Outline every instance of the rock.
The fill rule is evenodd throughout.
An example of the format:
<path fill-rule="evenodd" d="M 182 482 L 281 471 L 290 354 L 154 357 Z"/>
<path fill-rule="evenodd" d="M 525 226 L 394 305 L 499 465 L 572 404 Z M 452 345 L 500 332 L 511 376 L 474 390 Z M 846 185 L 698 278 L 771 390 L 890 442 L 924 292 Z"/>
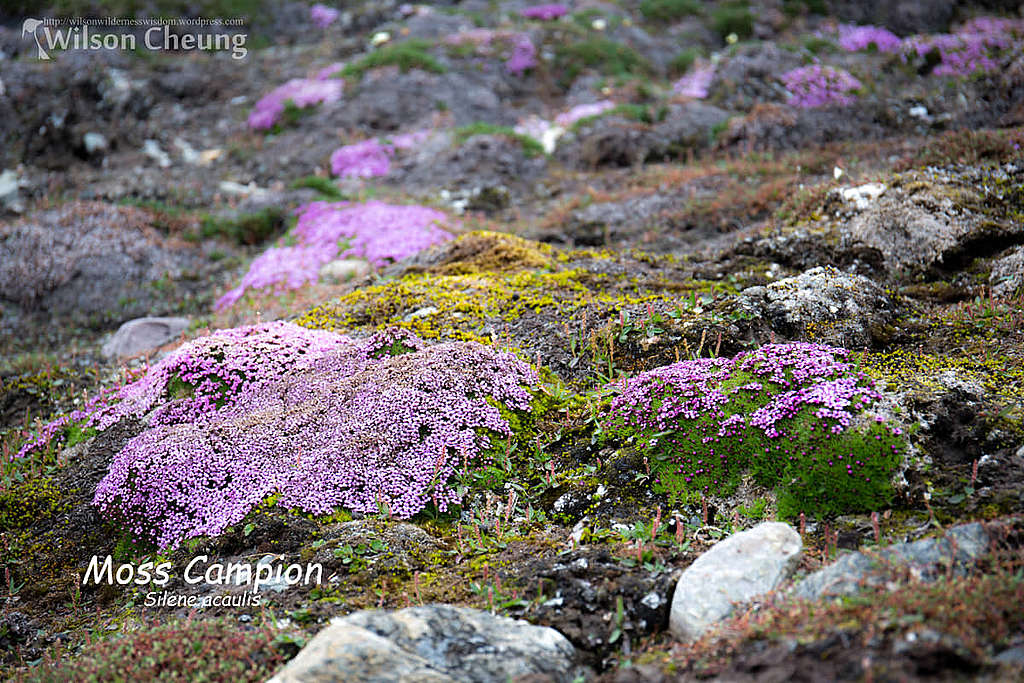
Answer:
<path fill-rule="evenodd" d="M 13 302 L 26 310 L 45 310 L 51 314 L 67 314 L 86 317 L 96 314 L 110 314 L 120 320 L 143 315 L 152 310 L 154 302 L 167 295 L 166 285 L 176 280 L 189 260 L 191 249 L 173 247 L 151 226 L 152 216 L 144 210 L 95 202 L 69 202 L 56 208 L 39 211 L 17 222 L 0 226 L 0 298 Z"/>
<path fill-rule="evenodd" d="M 864 584 L 879 585 L 886 580 L 886 567 L 911 572 L 915 577 L 927 580 L 945 571 L 951 561 L 960 568 L 989 553 L 990 536 L 981 523 L 971 523 L 948 529 L 944 537 L 929 538 L 909 543 L 895 545 L 872 552 L 855 552 L 843 556 L 830 566 L 812 573 L 797 584 L 791 591 L 794 596 L 802 599 L 817 600 L 825 596 L 846 596 L 856 594 Z"/>
<path fill-rule="evenodd" d="M 881 330 L 895 318 L 895 304 L 878 285 L 864 276 L 847 274 L 831 266 L 813 268 L 797 276 L 784 279 L 766 286 L 751 287 L 741 292 L 746 304 L 762 312 L 775 331 L 791 339 L 820 342 L 847 348 L 864 348 L 881 335 Z"/>
<path fill-rule="evenodd" d="M 8 169 L 0 173 L 0 206 L 7 210 L 15 213 L 19 213 L 25 209 L 23 203 L 19 197 L 19 191 L 20 185 L 17 173 L 13 170 Z"/>
<path fill-rule="evenodd" d="M 987 220 L 983 212 L 986 198 L 984 188 L 969 185 L 969 177 L 955 178 L 937 174 L 922 173 L 904 178 L 899 186 L 889 188 L 861 212 L 853 217 L 844 228 L 841 242 L 844 250 L 866 248 L 878 254 L 886 270 L 895 276 L 907 271 L 914 273 L 949 270 L 970 259 L 987 255 L 1002 241 L 1021 238 L 1020 224 Z"/>
<path fill-rule="evenodd" d="M 748 110 L 758 103 L 771 102 L 784 102 L 788 97 L 787 92 L 778 79 L 784 73 L 802 65 L 802 58 L 797 53 L 783 50 L 771 42 L 763 43 L 753 43 L 737 46 L 718 66 L 709 89 L 709 98 L 712 103 L 730 109 Z"/>
<path fill-rule="evenodd" d="M 156 140 L 148 139 L 144 141 L 143 151 L 146 156 L 152 159 L 162 168 L 168 168 L 171 164 L 171 160 L 169 155 L 160 148 L 159 144 Z"/>
<path fill-rule="evenodd" d="M 93 132 L 86 132 L 83 137 L 83 144 L 86 154 L 90 156 L 94 156 L 98 154 L 106 151 L 108 147 L 108 143 L 106 139 L 101 133 Z"/>
<path fill-rule="evenodd" d="M 729 112 L 714 106 L 696 101 L 691 101 L 684 104 L 671 106 L 664 120 L 653 127 L 654 141 L 653 154 L 657 156 L 675 158 L 681 156 L 684 150 L 705 148 L 713 142 L 713 130 L 730 118 Z"/>
<path fill-rule="evenodd" d="M 571 681 L 575 678 L 574 649 L 566 639 L 554 630 L 472 609 L 442 605 L 430 605 L 394 611 L 364 610 L 336 620 L 318 635 L 270 681 L 276 683 L 327 681 L 434 682 L 491 682 L 535 676 L 540 680 Z"/>
<path fill-rule="evenodd" d="M 756 596 L 773 590 L 794 570 L 802 555 L 802 540 L 799 534 L 785 523 L 765 522 L 749 530 L 738 533 L 718 543 L 698 558 L 680 577 L 673 597 L 670 618 L 670 631 L 681 640 L 690 641 L 697 639 L 709 628 L 732 612 L 734 603 L 747 601 Z"/>
<path fill-rule="evenodd" d="M 1010 297 L 1024 286 L 1024 247 L 1018 247 L 1012 252 L 993 263 L 988 285 L 992 288 L 992 294 L 1001 297 Z"/>
<path fill-rule="evenodd" d="M 339 283 L 346 282 L 364 277 L 372 271 L 370 264 L 364 260 L 360 259 L 337 259 L 324 265 L 319 272 L 320 277 Z"/>
<path fill-rule="evenodd" d="M 830 191 L 830 195 L 834 193 L 840 199 L 844 202 L 852 204 L 855 209 L 862 211 L 870 207 L 876 199 L 882 195 L 886 190 L 886 186 L 881 183 L 869 183 L 856 187 L 837 189 Z"/>
<path fill-rule="evenodd" d="M 134 356 L 150 352 L 171 341 L 183 333 L 190 325 L 190 319 L 177 317 L 146 317 L 125 322 L 103 346 L 101 352 L 105 358 L 121 358 Z"/>
<path fill-rule="evenodd" d="M 890 0 L 828 0 L 827 7 L 829 12 L 845 22 L 859 24 L 874 24 L 883 26 L 902 36 L 920 33 L 939 33 L 947 31 L 954 16 L 956 3 L 945 0 L 898 0 L 894 2 Z"/>

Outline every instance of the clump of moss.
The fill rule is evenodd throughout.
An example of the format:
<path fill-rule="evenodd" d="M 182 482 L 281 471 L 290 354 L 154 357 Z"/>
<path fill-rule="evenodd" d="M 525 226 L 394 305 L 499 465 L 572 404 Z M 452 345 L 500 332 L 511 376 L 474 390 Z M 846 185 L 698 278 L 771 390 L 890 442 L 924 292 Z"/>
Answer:
<path fill-rule="evenodd" d="M 510 127 L 496 125 L 484 122 L 478 122 L 457 128 L 454 132 L 454 138 L 457 143 L 461 144 L 471 137 L 477 135 L 492 135 L 505 137 L 519 144 L 527 157 L 536 157 L 544 154 L 544 149 L 540 142 L 531 137 L 516 132 Z"/>
<path fill-rule="evenodd" d="M 654 22 L 666 22 L 677 21 L 687 16 L 701 15 L 702 11 L 701 3 L 697 0 L 644 0 L 640 3 L 639 10 L 646 20 Z"/>
<path fill-rule="evenodd" d="M 338 186 L 331 179 L 319 176 L 311 175 L 299 179 L 293 182 L 290 186 L 291 189 L 299 189 L 306 188 L 315 190 L 329 200 L 334 201 L 340 201 L 348 199 Z"/>
<path fill-rule="evenodd" d="M 282 230 L 285 224 L 285 213 L 278 207 L 269 207 L 256 212 L 242 214 L 234 217 L 224 218 L 208 216 L 202 221 L 200 232 L 201 238 L 209 238 L 216 237 L 225 238 L 243 245 L 257 245 L 266 241 Z"/>
<path fill-rule="evenodd" d="M 592 38 L 556 47 L 554 64 L 561 75 L 561 84 L 566 87 L 570 84 L 586 69 L 593 69 L 606 76 L 621 77 L 643 76 L 649 74 L 652 70 L 650 63 L 638 53 L 627 45 L 605 38 Z"/>
<path fill-rule="evenodd" d="M 740 39 L 748 39 L 753 35 L 754 21 L 753 15 L 746 0 L 735 0 L 725 3 L 713 10 L 711 14 L 712 29 L 723 38 L 734 34 Z"/>
<path fill-rule="evenodd" d="M 50 477 L 27 480 L 0 493 L 0 531 L 25 529 L 38 521 L 49 517 L 60 508 L 61 491 L 56 482 Z"/>
<path fill-rule="evenodd" d="M 675 496 L 731 496 L 746 478 L 777 493 L 780 517 L 791 517 L 803 512 L 827 516 L 874 510 L 889 504 L 894 492 L 891 483 L 906 447 L 900 429 L 869 413 L 869 406 L 879 398 L 872 381 L 843 360 L 849 352 L 829 346 L 806 344 L 773 344 L 735 357 L 686 361 L 647 372 L 629 381 L 615 400 L 605 424 L 606 438 L 627 440 L 650 459 L 656 472 L 655 488 Z"/>
<path fill-rule="evenodd" d="M 513 270 L 551 268 L 555 266 L 554 249 L 549 245 L 530 241 L 513 235 L 484 231 L 474 231 L 445 244 L 442 248 L 446 253 L 438 264 L 429 268 L 429 272 L 445 275 L 461 275 L 485 272 L 499 272 Z"/>
<path fill-rule="evenodd" d="M 413 69 L 418 69 L 429 72 L 440 74 L 446 72 L 447 68 L 429 53 L 431 45 L 427 40 L 414 39 L 387 45 L 346 66 L 342 71 L 342 76 L 347 79 L 360 80 L 365 72 L 371 69 L 386 66 L 397 66 L 403 73 Z"/>

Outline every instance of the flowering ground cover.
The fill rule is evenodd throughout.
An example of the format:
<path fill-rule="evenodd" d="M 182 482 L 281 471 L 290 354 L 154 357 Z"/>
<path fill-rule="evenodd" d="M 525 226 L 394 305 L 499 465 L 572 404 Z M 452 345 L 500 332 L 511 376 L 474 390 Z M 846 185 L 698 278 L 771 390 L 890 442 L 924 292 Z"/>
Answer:
<path fill-rule="evenodd" d="M 844 349 L 809 343 L 767 345 L 734 358 L 709 358 L 685 361 L 646 372 L 628 381 L 622 393 L 614 399 L 607 426 L 614 436 L 629 438 L 651 459 L 656 472 L 656 486 L 687 498 L 696 495 L 730 496 L 748 474 L 757 484 L 777 490 L 779 513 L 788 518 L 802 512 L 818 514 L 878 509 L 892 499 L 891 481 L 905 451 L 900 428 L 887 424 L 881 415 L 870 415 L 870 406 L 881 397 L 870 379 L 854 370 Z"/>

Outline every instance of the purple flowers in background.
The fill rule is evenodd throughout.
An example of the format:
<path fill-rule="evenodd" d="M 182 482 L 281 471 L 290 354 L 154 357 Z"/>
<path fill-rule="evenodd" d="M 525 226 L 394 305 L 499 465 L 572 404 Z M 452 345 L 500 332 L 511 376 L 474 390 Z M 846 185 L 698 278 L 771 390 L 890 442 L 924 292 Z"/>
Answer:
<path fill-rule="evenodd" d="M 281 291 L 298 288 L 317 279 L 321 267 L 337 258 L 352 257 L 364 258 L 378 268 L 391 260 L 397 261 L 412 255 L 429 246 L 451 239 L 453 235 L 439 226 L 448 222 L 447 215 L 435 209 L 413 205 L 391 205 L 378 201 L 355 204 L 348 202 L 321 202 L 308 203 L 297 210 L 299 221 L 292 232 L 296 245 L 272 247 L 255 259 L 239 285 L 222 296 L 214 306 L 219 310 L 229 307 L 239 300 L 248 289 Z"/>
<path fill-rule="evenodd" d="M 322 79 L 293 79 L 276 88 L 262 97 L 254 106 L 248 118 L 248 126 L 254 130 L 268 130 L 274 126 L 284 111 L 287 102 L 300 109 L 307 108 L 317 104 L 334 102 L 340 100 L 343 94 L 344 84 L 343 80 L 332 78 Z"/>
<path fill-rule="evenodd" d="M 815 108 L 832 105 L 850 105 L 857 99 L 851 93 L 862 87 L 861 82 L 844 70 L 817 64 L 790 70 L 782 75 L 781 79 L 785 87 L 791 94 L 790 103 L 801 108 Z"/>
<path fill-rule="evenodd" d="M 715 73 L 715 68 L 713 64 L 701 60 L 694 64 L 690 71 L 677 80 L 673 86 L 673 92 L 678 95 L 702 99 L 706 98 Z"/>
<path fill-rule="evenodd" d="M 558 3 L 545 4 L 528 7 L 521 11 L 521 15 L 525 18 L 548 21 L 560 18 L 568 13 L 568 6 Z"/>
<path fill-rule="evenodd" d="M 362 343 L 340 335 L 279 322 L 219 332 L 181 347 L 137 381 L 123 388 L 101 412 L 106 427 L 121 416 L 140 415 L 157 406 L 158 416 L 114 458 L 93 499 L 103 515 L 126 526 L 133 535 L 168 549 L 193 536 L 219 534 L 272 494 L 279 494 L 278 504 L 320 515 L 341 506 L 362 514 L 384 512 L 408 518 L 432 502 L 442 511 L 460 498 L 447 482 L 456 471 L 476 465 L 490 444 L 486 433 L 506 435 L 511 430 L 492 401 L 513 409 L 528 410 L 530 397 L 524 387 L 538 381 L 532 369 L 509 353 L 466 342 L 428 346 L 409 332 L 385 331 Z M 188 387 L 193 395 L 176 399 L 167 395 L 174 386 Z"/>
<path fill-rule="evenodd" d="M 344 177 L 372 177 L 386 175 L 390 168 L 390 159 L 393 154 L 393 149 L 388 145 L 381 145 L 377 139 L 373 138 L 365 141 L 341 147 L 333 152 L 330 159 L 332 172 L 335 176 Z"/>
<path fill-rule="evenodd" d="M 882 27 L 872 26 L 840 25 L 839 30 L 839 46 L 843 49 L 849 51 L 858 51 L 868 49 L 872 44 L 881 52 L 898 52 L 902 46 L 902 40 L 892 32 Z"/>
<path fill-rule="evenodd" d="M 339 10 L 320 4 L 315 4 L 310 9 L 310 15 L 313 22 L 320 28 L 326 28 L 339 18 L 340 14 Z"/>
<path fill-rule="evenodd" d="M 536 49 L 532 41 L 528 35 L 524 34 L 519 34 L 513 38 L 512 52 L 510 56 L 506 61 L 505 66 L 508 72 L 519 75 L 529 69 L 535 68 L 538 64 L 536 60 Z"/>

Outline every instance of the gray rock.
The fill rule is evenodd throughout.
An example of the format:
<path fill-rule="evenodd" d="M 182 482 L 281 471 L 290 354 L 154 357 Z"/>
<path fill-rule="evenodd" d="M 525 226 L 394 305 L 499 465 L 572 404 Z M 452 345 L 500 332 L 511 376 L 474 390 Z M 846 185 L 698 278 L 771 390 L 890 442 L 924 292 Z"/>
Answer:
<path fill-rule="evenodd" d="M 102 347 L 101 352 L 105 358 L 121 358 L 135 356 L 152 351 L 180 336 L 190 325 L 190 319 L 177 317 L 146 317 L 125 322 Z"/>
<path fill-rule="evenodd" d="M 771 42 L 740 45 L 731 50 L 718 66 L 709 89 L 709 98 L 712 103 L 731 109 L 749 110 L 756 104 L 766 102 L 784 102 L 787 98 L 787 93 L 778 78 L 784 73 L 803 64 L 800 54 L 783 50 Z"/>
<path fill-rule="evenodd" d="M 20 185 L 17 173 L 13 170 L 8 169 L 0 173 L 0 207 L 13 212 L 20 213 L 23 209 L 23 203 L 19 197 L 19 191 Z"/>
<path fill-rule="evenodd" d="M 848 348 L 862 348 L 869 345 L 879 329 L 893 319 L 896 306 L 879 286 L 864 276 L 847 274 L 830 266 L 812 268 L 800 275 L 784 279 L 766 286 L 748 288 L 741 295 L 749 305 L 762 312 L 775 331 L 789 338 L 820 342 Z"/>
<path fill-rule="evenodd" d="M 98 314 L 116 315 L 119 320 L 145 315 L 162 294 L 161 286 L 174 283 L 186 265 L 191 262 L 192 249 L 172 247 L 149 223 L 152 219 L 148 211 L 96 202 L 70 202 L 55 208 L 39 211 L 20 221 L 0 226 L 0 297 L 27 309 L 46 310 L 52 314 L 87 316 Z"/>
<path fill-rule="evenodd" d="M 824 596 L 846 596 L 856 594 L 863 585 L 879 585 L 886 580 L 886 568 L 908 570 L 916 577 L 927 580 L 946 570 L 951 561 L 955 566 L 961 567 L 987 554 L 989 547 L 989 535 L 979 522 L 950 528 L 943 537 L 924 539 L 910 543 L 894 545 L 871 553 L 855 552 L 842 556 L 833 564 L 809 575 L 797 584 L 791 591 L 794 596 L 805 599 L 816 600 Z"/>
<path fill-rule="evenodd" d="M 555 630 L 471 609 L 441 605 L 431 605 L 394 611 L 364 610 L 335 621 L 320 633 L 282 670 L 271 679 L 271 683 L 324 681 L 433 682 L 495 682 L 537 675 L 541 680 L 572 681 L 575 673 L 573 646 Z"/>
<path fill-rule="evenodd" d="M 347 282 L 351 280 L 363 277 L 369 274 L 372 269 L 369 263 L 361 259 L 336 259 L 324 265 L 319 271 L 319 275 L 323 278 L 339 283 Z"/>
<path fill-rule="evenodd" d="M 655 147 L 653 151 L 656 156 L 677 157 L 686 149 L 699 149 L 709 146 L 713 140 L 713 129 L 730 118 L 730 113 L 717 107 L 697 101 L 691 101 L 684 104 L 671 106 L 664 120 L 654 126 Z"/>
<path fill-rule="evenodd" d="M 995 296 L 1007 297 L 1024 287 L 1024 247 L 1017 247 L 1014 251 L 993 263 L 989 283 Z"/>
<path fill-rule="evenodd" d="M 944 0 L 828 0 L 827 5 L 829 12 L 845 22 L 861 24 L 875 24 L 883 26 L 902 36 L 918 33 L 935 33 L 947 31 L 954 16 L 956 3 Z"/>
<path fill-rule="evenodd" d="M 756 596 L 773 590 L 794 570 L 802 555 L 802 540 L 799 534 L 785 523 L 766 522 L 746 531 L 738 533 L 718 543 L 700 557 L 684 571 L 677 584 L 670 614 L 670 631 L 677 637 L 685 641 L 695 640 L 709 628 L 732 613 L 734 603 L 748 601 Z"/>
<path fill-rule="evenodd" d="M 88 132 L 83 135 L 83 145 L 86 152 L 90 157 L 107 150 L 108 146 L 107 139 L 101 133 L 93 132 Z"/>

